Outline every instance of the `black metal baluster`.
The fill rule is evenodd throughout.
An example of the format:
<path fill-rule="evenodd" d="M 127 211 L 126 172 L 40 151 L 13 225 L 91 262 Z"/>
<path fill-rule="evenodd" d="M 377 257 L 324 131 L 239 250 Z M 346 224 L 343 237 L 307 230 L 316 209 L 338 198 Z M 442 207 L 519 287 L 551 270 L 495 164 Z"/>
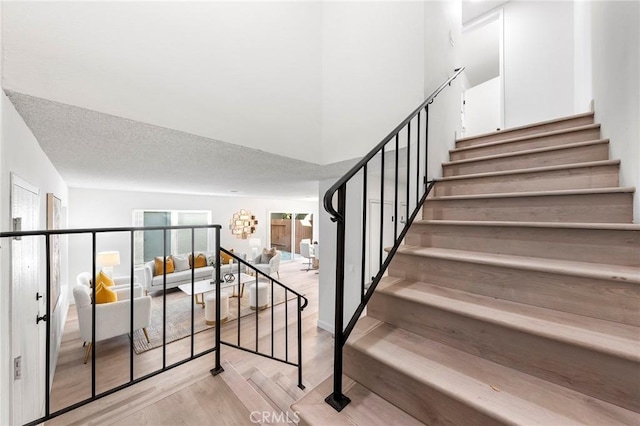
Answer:
<path fill-rule="evenodd" d="M 367 227 L 367 221 L 368 195 L 368 189 L 367 185 L 368 177 L 368 163 L 364 165 L 363 174 L 363 198 L 362 205 L 363 203 L 362 230 L 362 239 L 361 262 L 361 290 L 360 294 L 361 302 L 363 301 L 365 290 L 366 264 L 366 245 L 367 237 L 366 233 Z"/>
<path fill-rule="evenodd" d="M 194 355 L 195 347 L 195 338 L 194 334 L 195 324 L 195 256 L 195 228 L 191 228 L 191 253 L 192 258 L 191 279 L 191 328 L 190 345 L 191 357 L 195 356 Z M 202 297 L 203 304 L 205 295 L 203 292 Z"/>
<path fill-rule="evenodd" d="M 379 269 L 382 264 L 384 257 L 384 184 L 385 150 L 385 146 L 383 146 L 381 150 L 381 163 L 380 198 L 380 221 L 379 252 Z"/>
<path fill-rule="evenodd" d="M 51 257 L 51 246 L 50 242 L 51 234 L 45 236 L 46 264 L 46 294 L 47 296 L 45 300 L 46 304 L 46 327 L 45 370 L 45 383 L 46 387 L 45 392 L 45 416 L 50 416 L 50 377 L 51 341 L 50 343 L 51 335 Z"/>
<path fill-rule="evenodd" d="M 335 409 L 340 412 L 351 400 L 343 394 L 342 389 L 343 355 L 343 328 L 344 306 L 344 266 L 345 244 L 345 228 L 346 198 L 346 184 L 342 184 L 337 191 L 338 197 L 337 221 L 336 267 L 335 312 L 334 335 L 334 364 L 333 393 L 324 400 Z"/>
<path fill-rule="evenodd" d="M 96 331 L 96 294 L 97 280 L 96 273 L 97 265 L 96 258 L 97 260 L 96 243 L 96 233 L 94 230 L 92 233 L 92 273 L 93 277 L 92 296 L 92 341 L 90 342 L 91 346 L 92 367 L 91 374 L 91 398 L 95 398 L 96 392 L 96 376 L 95 357 L 97 346 L 95 341 Z"/>
<path fill-rule="evenodd" d="M 134 231 L 131 231 L 130 234 L 130 337 L 131 335 L 130 344 L 130 349 L 129 353 L 130 357 L 130 382 L 134 381 L 134 303 L 135 299 L 134 294 L 135 289 L 134 276 L 134 252 L 135 248 L 134 243 Z"/>
<path fill-rule="evenodd" d="M 416 156 L 416 206 L 418 206 L 420 197 L 419 195 L 420 185 L 420 112 L 418 112 L 417 119 L 417 130 L 416 151 L 417 149 Z"/>
<path fill-rule="evenodd" d="M 274 354 L 274 284 L 272 280 L 271 283 L 271 304 L 270 308 L 271 316 L 271 355 L 273 358 Z"/>
<path fill-rule="evenodd" d="M 288 361 L 288 292 L 286 288 L 284 289 L 285 293 L 285 345 L 285 361 Z"/>
<path fill-rule="evenodd" d="M 428 179 L 428 154 L 429 150 L 428 139 L 428 126 L 429 110 L 429 106 L 428 103 L 425 107 L 425 165 L 424 178 L 424 182 L 425 190 L 427 185 Z"/>
<path fill-rule="evenodd" d="M 398 240 L 397 239 L 398 229 L 398 203 L 399 199 L 398 195 L 399 175 L 399 133 L 396 133 L 395 138 L 395 163 L 394 186 L 395 190 L 394 197 L 394 241 Z"/>
<path fill-rule="evenodd" d="M 163 348 L 162 352 L 163 368 L 164 370 L 166 367 L 166 336 L 167 314 L 166 286 L 166 271 L 167 267 L 166 260 L 167 238 L 167 230 L 165 227 L 163 230 L 163 288 Z"/>
<path fill-rule="evenodd" d="M 255 351 L 258 352 L 258 344 L 259 334 L 258 330 L 259 318 L 259 292 L 258 283 L 256 283 L 255 288 L 255 301 L 256 305 L 255 314 L 256 312 L 255 319 Z"/>
<path fill-rule="evenodd" d="M 301 298 L 299 294 L 297 297 L 297 305 L 298 339 L 298 387 L 304 391 L 305 387 L 302 383 L 302 326 L 301 311 L 302 313 L 301 306 Z"/>
<path fill-rule="evenodd" d="M 406 192 L 406 218 L 405 227 L 408 226 L 408 221 L 410 209 L 410 151 L 410 134 L 411 126 L 409 121 L 408 125 L 407 142 L 407 159 Z"/>
<path fill-rule="evenodd" d="M 220 316 L 221 314 L 220 310 L 221 302 L 221 277 L 220 240 L 220 227 L 215 227 L 215 255 L 217 259 L 215 270 L 216 272 L 216 278 L 215 291 L 216 295 L 215 334 L 215 367 L 210 371 L 213 376 L 215 376 L 223 372 L 224 370 L 221 365 L 221 326 L 220 322 L 221 320 Z"/>

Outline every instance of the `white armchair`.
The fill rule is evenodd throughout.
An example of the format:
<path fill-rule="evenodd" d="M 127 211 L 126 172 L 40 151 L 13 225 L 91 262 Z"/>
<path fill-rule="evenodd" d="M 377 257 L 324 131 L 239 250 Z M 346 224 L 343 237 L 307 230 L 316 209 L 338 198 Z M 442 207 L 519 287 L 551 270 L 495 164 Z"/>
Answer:
<path fill-rule="evenodd" d="M 262 255 L 259 255 L 254 258 L 254 264 L 253 266 L 262 272 L 267 275 L 277 274 L 278 279 L 280 278 L 279 273 L 279 268 L 281 257 L 281 252 L 276 250 L 276 254 L 270 259 L 269 263 L 261 263 Z"/>
<path fill-rule="evenodd" d="M 130 315 L 131 311 L 130 284 L 119 288 L 114 288 L 118 298 L 116 302 L 100 304 L 96 304 L 96 319 L 95 342 L 130 333 Z M 72 289 L 77 313 L 81 339 L 85 342 L 89 342 L 85 354 L 84 361 L 85 365 L 93 347 L 92 334 L 92 314 L 91 289 L 84 285 L 78 285 Z M 151 297 L 142 295 L 142 286 L 134 285 L 134 311 L 133 330 L 142 329 L 148 342 L 149 339 L 146 327 L 150 325 L 151 313 Z"/>
<path fill-rule="evenodd" d="M 93 278 L 90 272 L 83 272 L 77 275 L 77 284 L 85 286 L 89 288 L 91 287 L 90 283 Z M 130 276 L 121 276 L 119 277 L 113 277 L 114 284 L 113 289 L 118 289 L 124 287 L 130 286 Z M 140 285 L 138 278 L 134 276 L 134 283 L 136 286 Z"/>

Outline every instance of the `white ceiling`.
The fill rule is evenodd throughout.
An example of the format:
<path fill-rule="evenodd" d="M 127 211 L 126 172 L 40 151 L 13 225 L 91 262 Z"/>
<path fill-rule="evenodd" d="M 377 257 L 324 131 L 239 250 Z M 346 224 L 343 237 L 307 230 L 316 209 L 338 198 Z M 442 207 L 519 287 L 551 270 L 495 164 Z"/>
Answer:
<path fill-rule="evenodd" d="M 309 198 L 318 198 L 317 181 L 323 174 L 321 132 L 321 11 L 319 3 L 299 2 L 280 3 L 266 2 L 166 2 L 162 1 L 124 2 L 3 2 L 2 21 L 3 87 L 69 186 L 216 194 L 233 194 Z M 94 167 L 97 158 L 103 167 Z"/>
<path fill-rule="evenodd" d="M 40 143 L 43 149 L 70 187 L 231 196 L 281 197 L 311 200 L 318 198 L 318 180 L 340 176 L 351 162 L 324 166 L 152 125 L 6 90 L 8 96 Z"/>
<path fill-rule="evenodd" d="M 268 195 L 294 197 L 317 197 L 317 180 L 343 171 L 347 163 L 322 166 L 322 69 L 322 2 L 296 2 L 148 1 L 134 2 L 52 1 L 48 2 L 4 1 L 2 13 L 3 86 L 51 160 L 71 187 L 85 187 L 218 194 Z M 465 1 L 462 14 L 469 17 L 483 8 Z M 102 167 L 94 167 L 98 158 Z"/>

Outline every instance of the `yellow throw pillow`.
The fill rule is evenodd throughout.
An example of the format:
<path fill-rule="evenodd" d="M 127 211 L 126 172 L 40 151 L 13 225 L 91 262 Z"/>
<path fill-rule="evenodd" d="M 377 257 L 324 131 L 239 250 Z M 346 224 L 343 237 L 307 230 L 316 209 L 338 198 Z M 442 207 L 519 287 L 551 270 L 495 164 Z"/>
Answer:
<path fill-rule="evenodd" d="M 155 275 L 163 275 L 163 261 L 162 257 L 156 257 L 154 260 L 155 271 Z M 166 264 L 166 273 L 168 274 L 173 273 L 175 268 L 174 269 L 173 259 L 169 255 L 164 263 Z"/>
<path fill-rule="evenodd" d="M 195 268 L 206 267 L 207 265 L 207 261 L 206 257 L 204 253 L 200 253 L 196 255 L 195 260 Z"/>
<path fill-rule="evenodd" d="M 102 271 L 100 271 L 96 277 L 96 281 L 99 286 L 102 282 L 102 284 L 107 287 L 110 287 L 114 285 L 114 281 L 109 277 Z"/>
<path fill-rule="evenodd" d="M 234 258 L 233 257 L 221 251 L 220 252 L 221 264 L 229 264 L 229 261 Z M 233 253 L 233 249 L 230 250 L 230 252 Z"/>
<path fill-rule="evenodd" d="M 107 286 L 102 283 L 98 283 L 95 295 L 96 299 L 96 304 L 112 303 L 117 301 L 117 293 Z"/>

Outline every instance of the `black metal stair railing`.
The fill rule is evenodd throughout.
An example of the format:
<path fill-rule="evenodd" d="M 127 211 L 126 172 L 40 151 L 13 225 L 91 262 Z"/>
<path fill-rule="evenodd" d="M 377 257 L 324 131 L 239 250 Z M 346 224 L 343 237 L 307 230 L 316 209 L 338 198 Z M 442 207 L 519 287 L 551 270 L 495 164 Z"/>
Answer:
<path fill-rule="evenodd" d="M 229 256 L 233 257 L 237 266 L 233 271 L 239 278 L 243 268 L 252 273 L 254 278 L 250 284 L 255 284 L 256 302 L 258 306 L 258 283 L 267 281 L 269 287 L 268 292 L 271 302 L 266 315 L 270 321 L 270 344 L 267 351 L 261 350 L 259 344 L 260 339 L 259 326 L 260 309 L 255 309 L 254 321 L 250 325 L 255 328 L 255 339 L 252 343 L 253 349 L 241 338 L 242 322 L 239 317 L 236 323 L 236 342 L 221 340 L 221 344 L 245 351 L 287 364 L 298 368 L 298 385 L 299 389 L 305 389 L 302 380 L 302 323 L 301 314 L 308 304 L 308 298 L 288 287 L 271 276 L 264 273 L 252 264 L 239 257 L 232 252 L 222 248 L 221 251 Z M 274 304 L 274 289 L 284 292 L 283 313 L 284 332 L 283 345 L 284 355 L 278 355 L 275 350 L 276 346 L 275 338 L 276 334 L 275 322 L 276 314 Z M 292 360 L 289 353 L 289 301 L 295 299 L 296 327 L 296 358 Z M 243 291 L 243 286 L 250 283 L 241 283 L 238 278 L 236 291 L 239 296 Z M 240 297 L 237 297 L 238 311 L 240 313 Z M 292 295 L 291 300 L 288 295 Z"/>
<path fill-rule="evenodd" d="M 325 209 L 337 225 L 336 234 L 335 322 L 333 392 L 324 400 L 339 412 L 351 401 L 342 393 L 343 348 L 378 284 L 383 277 L 392 259 L 435 182 L 428 180 L 428 153 L 429 107 L 442 90 L 464 71 L 463 67 L 458 69 L 389 134 L 329 189 L 323 199 Z M 345 328 L 345 258 L 347 254 L 346 245 L 347 241 L 352 245 L 350 252 L 361 255 L 359 292 L 360 302 L 354 310 Z M 385 192 L 394 194 L 386 198 L 393 198 L 393 243 L 385 258 L 385 209 Z M 370 179 L 377 177 L 378 171 L 380 184 L 374 196 L 380 196 L 380 209 L 378 221 L 373 224 L 371 210 L 367 216 L 367 202 L 371 196 Z M 368 283 L 366 263 L 372 264 L 376 262 L 378 270 Z M 352 205 L 361 206 L 361 214 L 347 215 L 347 204 L 350 200 Z M 371 227 L 379 227 L 379 239 L 372 241 L 366 236 Z M 401 228 L 397 219 L 404 202 L 406 220 Z M 387 182 L 386 167 L 393 162 L 393 172 Z M 367 256 L 367 248 L 375 247 L 374 255 Z M 401 167 L 407 170 L 400 176 Z M 401 157 L 401 150 L 407 150 Z M 347 194 L 353 195 L 348 200 Z M 353 237 L 360 234 L 360 239 Z"/>
<path fill-rule="evenodd" d="M 38 418 L 28 421 L 25 425 L 36 425 L 59 416 L 89 403 L 215 351 L 215 364 L 210 373 L 217 375 L 223 371 L 220 357 L 222 345 L 230 346 L 279 361 L 298 368 L 298 386 L 303 389 L 302 380 L 302 312 L 309 302 L 304 296 L 264 273 L 220 246 L 220 233 L 221 225 L 188 225 L 183 226 L 126 227 L 116 228 L 100 228 L 20 231 L 0 233 L 0 240 L 13 240 L 19 242 L 25 238 L 44 238 L 46 278 L 45 289 L 45 315 L 38 318 L 38 322 L 44 320 L 46 324 L 45 365 L 34 367 L 45 369 L 45 378 L 42 384 L 42 391 L 44 395 L 44 413 Z M 91 237 L 91 262 L 93 282 L 96 282 L 97 260 L 97 235 L 120 233 L 130 234 L 130 283 L 129 296 L 133 299 L 136 283 L 134 266 L 135 232 L 154 231 L 163 232 L 164 258 L 167 258 L 167 232 L 175 230 L 191 230 L 191 255 L 195 257 L 195 231 L 199 229 L 213 230 L 215 242 L 213 246 L 218 258 L 214 267 L 216 282 L 221 283 L 220 253 L 223 252 L 233 256 L 238 261 L 238 275 L 240 271 L 240 264 L 253 271 L 256 282 L 270 282 L 271 298 L 271 351 L 267 352 L 259 350 L 259 309 L 255 315 L 255 338 L 254 349 L 248 348 L 246 342 L 241 342 L 240 336 L 241 318 L 238 308 L 237 344 L 223 341 L 221 334 L 222 324 L 220 316 L 221 285 L 215 285 L 216 305 L 214 340 L 202 343 L 199 352 L 195 350 L 195 278 L 195 268 L 191 268 L 191 283 L 190 346 L 189 354 L 175 362 L 167 363 L 167 268 L 163 268 L 162 279 L 163 287 L 161 296 L 155 295 L 162 299 L 162 366 L 149 372 L 134 374 L 134 303 L 130 303 L 129 358 L 129 368 L 128 381 L 99 392 L 96 386 L 96 352 L 100 342 L 95 342 L 96 330 L 96 304 L 92 303 L 92 320 L 91 333 L 92 339 L 90 396 L 79 401 L 63 404 L 61 408 L 51 409 L 52 381 L 51 377 L 52 341 L 50 294 L 52 290 L 50 239 L 55 236 L 87 235 Z M 285 354 L 282 358 L 274 352 L 274 312 L 273 301 L 274 287 L 282 290 L 285 294 L 284 332 L 285 336 L 284 349 Z M 289 354 L 289 295 L 295 298 L 297 355 L 293 361 Z M 92 300 L 95 300 L 96 286 L 92 286 Z"/>

